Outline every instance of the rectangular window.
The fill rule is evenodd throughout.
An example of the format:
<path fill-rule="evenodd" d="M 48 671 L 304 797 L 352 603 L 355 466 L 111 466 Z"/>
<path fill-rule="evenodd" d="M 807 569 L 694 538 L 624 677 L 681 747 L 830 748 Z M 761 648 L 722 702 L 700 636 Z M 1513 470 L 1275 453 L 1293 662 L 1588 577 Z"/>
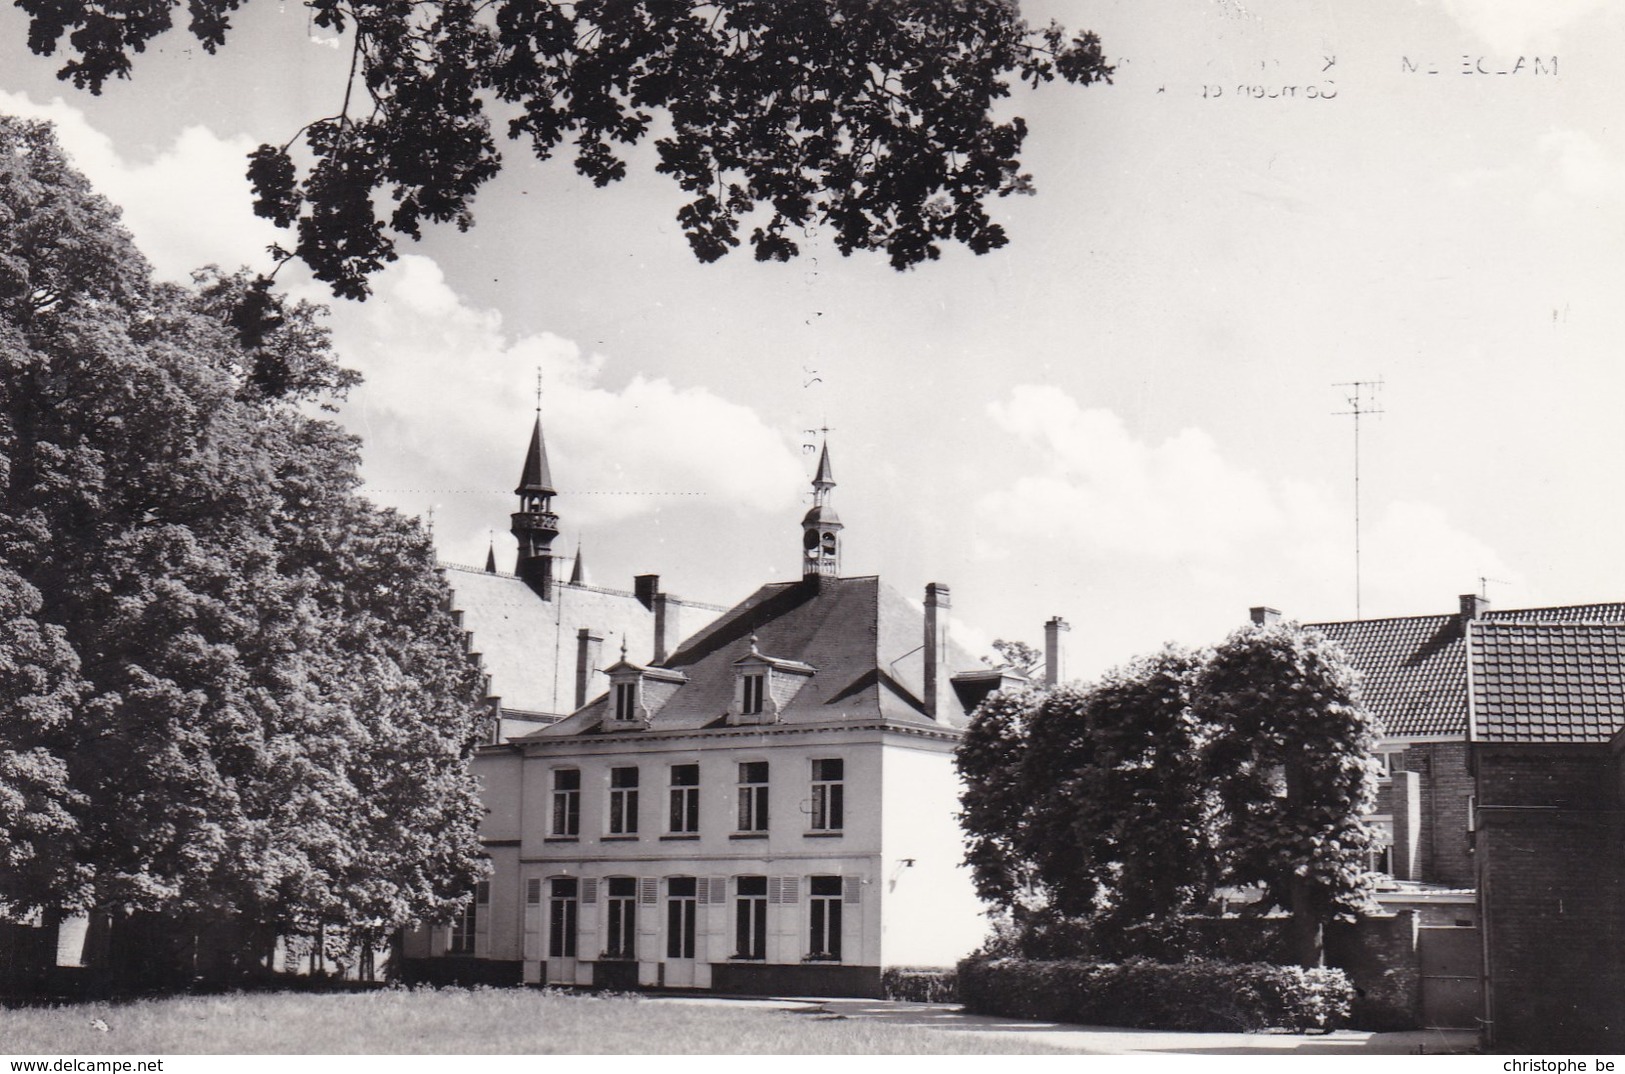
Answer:
<path fill-rule="evenodd" d="M 738 959 L 761 960 L 766 958 L 767 878 L 763 876 L 742 876 L 737 878 L 735 949 L 734 957 Z"/>
<path fill-rule="evenodd" d="M 670 809 L 670 831 L 674 833 L 693 833 L 699 831 L 699 767 L 696 763 L 671 766 Z"/>
<path fill-rule="evenodd" d="M 744 674 L 742 681 L 742 687 L 743 691 L 741 713 L 748 715 L 757 715 L 763 711 L 764 704 L 765 682 L 766 678 L 765 674 Z"/>
<path fill-rule="evenodd" d="M 553 801 L 552 836 L 577 836 L 579 832 L 580 810 L 580 771 L 576 769 L 558 769 L 553 772 Z"/>
<path fill-rule="evenodd" d="M 1394 828 L 1392 820 L 1387 818 L 1367 818 L 1367 825 L 1372 831 L 1372 842 L 1367 852 L 1367 867 L 1368 871 L 1389 876 L 1393 876 L 1393 856 Z"/>
<path fill-rule="evenodd" d="M 614 690 L 614 717 L 618 720 L 633 720 L 636 715 L 636 683 L 632 682 L 615 683 Z"/>
<path fill-rule="evenodd" d="M 695 957 L 696 917 L 697 911 L 697 890 L 696 879 L 692 877 L 674 877 L 667 880 L 667 957 L 673 959 L 691 959 Z"/>
<path fill-rule="evenodd" d="M 605 957 L 613 959 L 635 959 L 636 915 L 636 879 L 621 877 L 607 880 L 608 894 L 607 898 L 608 926 Z"/>
<path fill-rule="evenodd" d="M 548 954 L 550 958 L 573 958 L 577 956 L 578 906 L 578 881 L 574 878 L 555 878 L 550 881 L 549 922 L 549 937 Z"/>
<path fill-rule="evenodd" d="M 769 767 L 767 762 L 744 762 L 739 764 L 738 808 L 738 830 L 742 832 L 766 831 L 768 827 L 768 779 Z"/>
<path fill-rule="evenodd" d="M 638 833 L 638 797 L 639 769 L 635 767 L 619 767 L 611 769 L 609 832 L 613 835 L 631 835 Z"/>
<path fill-rule="evenodd" d="M 812 764 L 812 782 L 811 827 L 815 830 L 838 831 L 843 828 L 844 820 L 843 798 L 844 762 L 838 759 L 813 759 Z"/>
<path fill-rule="evenodd" d="M 808 954 L 809 959 L 838 961 L 841 957 L 842 907 L 842 879 L 837 876 L 811 877 L 810 890 L 810 932 Z"/>
<path fill-rule="evenodd" d="M 481 881 L 476 886 L 474 896 L 463 910 L 453 919 L 448 954 L 474 954 L 479 917 L 489 906 L 489 882 Z"/>

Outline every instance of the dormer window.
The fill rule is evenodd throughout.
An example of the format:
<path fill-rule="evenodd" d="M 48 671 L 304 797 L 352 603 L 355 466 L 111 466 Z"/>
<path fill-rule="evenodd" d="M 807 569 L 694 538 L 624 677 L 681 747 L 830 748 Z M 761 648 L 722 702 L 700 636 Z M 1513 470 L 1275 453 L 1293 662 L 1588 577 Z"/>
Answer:
<path fill-rule="evenodd" d="M 637 690 L 638 684 L 636 680 L 614 683 L 614 719 L 621 721 L 630 721 L 637 718 Z"/>
<path fill-rule="evenodd" d="M 746 715 L 759 715 L 763 712 L 764 696 L 768 674 L 764 671 L 742 674 L 742 693 L 741 714 Z"/>

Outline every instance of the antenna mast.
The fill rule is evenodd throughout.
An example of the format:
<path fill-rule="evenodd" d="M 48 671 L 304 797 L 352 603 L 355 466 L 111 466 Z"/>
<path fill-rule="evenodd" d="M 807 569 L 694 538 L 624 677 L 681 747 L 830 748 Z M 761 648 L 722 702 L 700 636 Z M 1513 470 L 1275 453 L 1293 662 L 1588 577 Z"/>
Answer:
<path fill-rule="evenodd" d="M 1361 549 L 1360 442 L 1360 422 L 1362 416 L 1383 414 L 1376 398 L 1384 382 L 1379 379 L 1374 381 L 1338 382 L 1333 387 L 1348 389 L 1347 399 L 1350 410 L 1334 412 L 1334 416 L 1353 416 L 1354 445 L 1353 485 L 1354 489 L 1354 535 L 1356 619 L 1362 618 Z"/>

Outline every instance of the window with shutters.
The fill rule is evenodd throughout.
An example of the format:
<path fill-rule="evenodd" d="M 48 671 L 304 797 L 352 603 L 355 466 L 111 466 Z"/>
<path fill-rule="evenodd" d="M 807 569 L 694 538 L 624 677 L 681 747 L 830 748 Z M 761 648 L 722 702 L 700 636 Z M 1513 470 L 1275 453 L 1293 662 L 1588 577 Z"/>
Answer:
<path fill-rule="evenodd" d="M 489 882 L 482 881 L 476 885 L 473 897 L 453 920 L 448 950 L 449 954 L 474 954 L 479 920 L 482 913 L 488 910 L 489 902 Z"/>
<path fill-rule="evenodd" d="M 607 897 L 606 901 L 607 921 L 606 945 L 603 957 L 610 959 L 635 959 L 637 884 L 635 878 L 613 877 L 607 880 Z"/>
<path fill-rule="evenodd" d="M 811 828 L 818 831 L 841 831 L 844 824 L 844 763 L 842 759 L 812 759 L 811 810 Z"/>
<path fill-rule="evenodd" d="M 548 958 L 573 958 L 577 956 L 578 906 L 578 882 L 576 878 L 555 878 L 549 881 L 549 925 Z"/>
<path fill-rule="evenodd" d="M 695 764 L 673 765 L 670 771 L 670 832 L 675 833 L 694 833 L 699 831 L 699 765 Z"/>
<path fill-rule="evenodd" d="M 768 830 L 768 784 L 769 766 L 767 761 L 739 763 L 738 810 L 738 830 L 742 832 L 759 832 Z"/>
<path fill-rule="evenodd" d="M 635 767 L 617 767 L 611 769 L 611 783 L 609 803 L 609 834 L 614 835 L 632 835 L 638 833 L 638 799 L 639 769 Z"/>
<path fill-rule="evenodd" d="M 574 837 L 579 835 L 580 821 L 580 792 L 581 778 L 579 769 L 556 769 L 553 773 L 552 823 L 551 834 L 556 837 Z"/>
<path fill-rule="evenodd" d="M 735 948 L 734 959 L 761 960 L 766 958 L 767 914 L 767 896 L 768 878 L 764 876 L 739 876 L 736 880 Z"/>
<path fill-rule="evenodd" d="M 667 933 L 666 956 L 672 959 L 692 959 L 695 955 L 697 900 L 697 886 L 695 877 L 674 877 L 667 880 Z"/>
<path fill-rule="evenodd" d="M 843 890 L 842 878 L 837 876 L 815 876 L 810 879 L 810 931 L 807 959 L 837 961 L 841 959 L 841 946 Z"/>
<path fill-rule="evenodd" d="M 743 674 L 741 681 L 742 693 L 740 712 L 745 715 L 760 715 L 763 711 L 767 676 L 765 672 Z"/>

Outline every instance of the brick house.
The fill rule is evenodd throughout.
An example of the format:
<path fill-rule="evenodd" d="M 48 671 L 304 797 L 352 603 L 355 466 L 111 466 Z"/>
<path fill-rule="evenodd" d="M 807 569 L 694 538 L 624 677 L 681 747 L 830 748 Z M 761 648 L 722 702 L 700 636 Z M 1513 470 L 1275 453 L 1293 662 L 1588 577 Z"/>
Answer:
<path fill-rule="evenodd" d="M 1424 1017 L 1437 1024 L 1479 1024 L 1492 1043 L 1566 1048 L 1624 1042 L 1625 976 L 1625 835 L 1621 820 L 1625 775 L 1625 604 L 1613 603 L 1493 611 L 1481 596 L 1463 595 L 1455 614 L 1308 624 L 1342 645 L 1362 675 L 1362 694 L 1385 731 L 1378 749 L 1385 772 L 1372 821 L 1388 838 L 1372 867 L 1389 878 L 1377 895 L 1385 909 L 1418 911 Z M 1253 621 L 1268 622 L 1279 613 L 1256 607 Z"/>

